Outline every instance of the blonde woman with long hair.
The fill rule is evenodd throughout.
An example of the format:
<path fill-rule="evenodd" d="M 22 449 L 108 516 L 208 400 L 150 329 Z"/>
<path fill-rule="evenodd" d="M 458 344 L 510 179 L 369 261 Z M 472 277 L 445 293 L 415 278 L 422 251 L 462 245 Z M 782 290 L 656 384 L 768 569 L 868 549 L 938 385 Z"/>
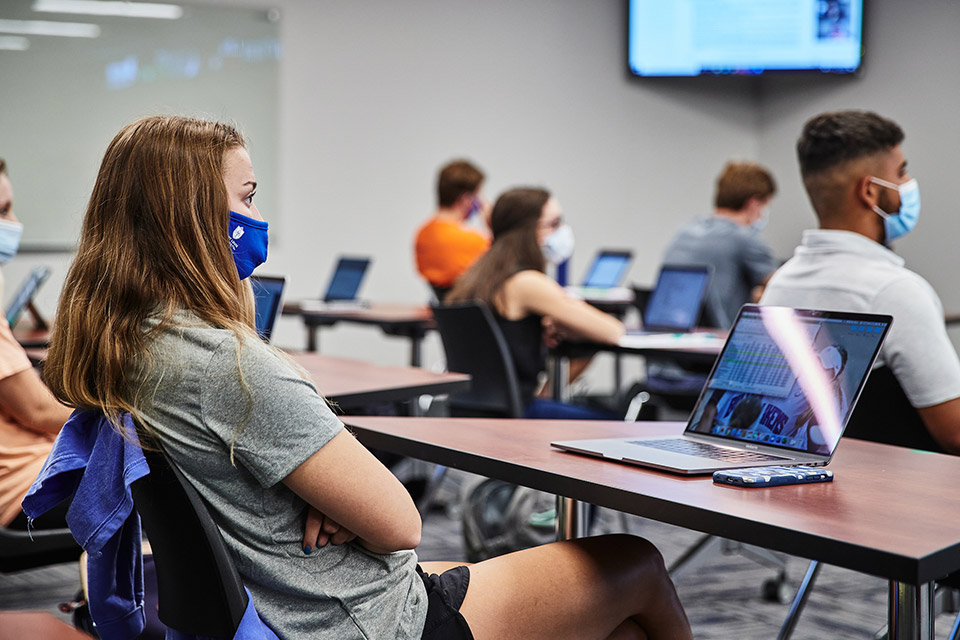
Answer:
<path fill-rule="evenodd" d="M 147 117 L 124 127 L 107 148 L 84 220 L 78 253 L 64 287 L 45 373 L 56 396 L 73 407 L 100 411 L 116 422 L 126 411 L 170 456 L 208 503 L 262 618 L 283 638 L 598 638 L 691 638 L 689 627 L 658 552 L 647 542 L 630 536 L 613 536 L 546 545 L 466 567 L 417 562 L 414 550 L 421 535 L 421 520 L 405 488 L 344 428 L 312 386 L 280 354 L 256 338 L 250 289 L 243 280 L 266 255 L 266 227 L 253 201 L 256 182 L 242 136 L 228 125 L 178 117 Z"/>

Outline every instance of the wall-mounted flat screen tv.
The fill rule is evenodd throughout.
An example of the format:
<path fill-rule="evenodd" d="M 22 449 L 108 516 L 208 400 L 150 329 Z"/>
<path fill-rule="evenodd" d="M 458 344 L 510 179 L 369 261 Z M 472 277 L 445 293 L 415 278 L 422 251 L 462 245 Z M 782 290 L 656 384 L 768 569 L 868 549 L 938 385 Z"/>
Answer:
<path fill-rule="evenodd" d="M 630 71 L 639 76 L 753 75 L 767 72 L 796 71 L 848 74 L 856 72 L 861 65 L 862 47 L 863 0 L 629 0 L 628 56 Z"/>

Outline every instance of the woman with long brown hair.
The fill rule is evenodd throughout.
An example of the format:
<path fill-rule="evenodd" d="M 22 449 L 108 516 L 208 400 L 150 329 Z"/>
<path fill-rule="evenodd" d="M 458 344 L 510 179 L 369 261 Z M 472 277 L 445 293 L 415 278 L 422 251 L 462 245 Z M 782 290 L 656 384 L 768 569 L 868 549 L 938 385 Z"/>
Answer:
<path fill-rule="evenodd" d="M 457 282 L 444 302 L 482 301 L 491 308 L 511 351 L 527 418 L 598 418 L 598 412 L 568 404 L 534 397 L 540 378 L 546 367 L 546 344 L 565 337 L 604 343 L 616 343 L 624 333 L 624 326 L 619 320 L 567 294 L 563 288 L 545 274 L 548 256 L 556 261 L 566 258 L 572 232 L 564 225 L 559 204 L 548 191 L 538 188 L 515 188 L 503 193 L 494 204 L 490 219 L 493 241 L 490 249 Z"/>
<path fill-rule="evenodd" d="M 55 395 L 71 406 L 101 412 L 115 421 L 128 411 L 154 443 L 163 448 L 208 503 L 262 619 L 283 638 L 691 638 L 689 627 L 658 552 L 646 541 L 626 535 L 547 545 L 469 566 L 418 565 L 414 551 L 420 539 L 420 517 L 402 484 L 347 432 L 319 395 L 277 351 L 256 337 L 247 275 L 266 257 L 266 227 L 253 201 L 257 183 L 241 135 L 228 125 L 176 117 L 149 117 L 129 124 L 107 148 L 85 217 L 78 252 L 63 291 L 46 372 Z"/>

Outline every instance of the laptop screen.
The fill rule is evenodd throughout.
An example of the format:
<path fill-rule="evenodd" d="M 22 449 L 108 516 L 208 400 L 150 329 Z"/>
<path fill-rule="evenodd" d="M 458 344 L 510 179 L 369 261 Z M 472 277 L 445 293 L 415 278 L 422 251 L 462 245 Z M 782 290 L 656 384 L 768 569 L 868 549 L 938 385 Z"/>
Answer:
<path fill-rule="evenodd" d="M 369 258 L 349 258 L 343 257 L 339 260 L 324 297 L 324 301 L 347 301 L 356 299 L 358 291 L 367 268 L 370 262 Z"/>
<path fill-rule="evenodd" d="M 744 305 L 710 374 L 687 427 L 687 433 L 708 433 L 727 438 L 830 456 L 835 448 L 892 321 L 890 316 Z"/>
<path fill-rule="evenodd" d="M 611 288 L 620 286 L 631 262 L 632 254 L 628 251 L 615 251 L 605 250 L 597 254 L 583 282 L 583 287 L 600 288 Z"/>
<path fill-rule="evenodd" d="M 258 335 L 265 340 L 270 340 L 277 316 L 280 314 L 282 297 L 285 284 L 285 278 L 279 277 L 257 276 L 250 276 L 255 299 L 255 324 Z"/>
<path fill-rule="evenodd" d="M 694 328 L 698 321 L 710 278 L 710 268 L 706 266 L 694 266 L 664 265 L 661 269 L 657 282 L 650 296 L 643 314 L 643 323 L 645 330 L 688 331 Z"/>
<path fill-rule="evenodd" d="M 13 327 L 16 323 L 22 311 L 32 299 L 41 286 L 50 275 L 50 269 L 45 266 L 40 266 L 32 269 L 32 270 L 8 306 L 5 314 L 9 325 Z"/>

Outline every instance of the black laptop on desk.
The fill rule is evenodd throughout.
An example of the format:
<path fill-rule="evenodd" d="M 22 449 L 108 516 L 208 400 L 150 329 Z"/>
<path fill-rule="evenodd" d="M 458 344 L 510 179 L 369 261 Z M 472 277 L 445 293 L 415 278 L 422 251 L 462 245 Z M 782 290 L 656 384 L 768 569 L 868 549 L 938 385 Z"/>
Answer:
<path fill-rule="evenodd" d="M 327 287 L 320 300 L 306 300 L 301 303 L 302 309 L 319 311 L 330 310 L 344 310 L 359 309 L 368 306 L 366 302 L 358 298 L 358 292 L 371 261 L 369 257 L 357 257 L 341 256 L 338 261 Z"/>
<path fill-rule="evenodd" d="M 621 286 L 632 262 L 632 252 L 628 250 L 604 249 L 597 253 L 581 285 L 567 288 L 568 292 L 577 297 L 599 299 L 620 299 L 630 295 L 630 290 Z"/>
<path fill-rule="evenodd" d="M 552 442 L 559 449 L 682 474 L 707 474 L 720 469 L 778 465 L 824 465 L 831 459 L 893 320 L 892 316 L 746 305 L 741 310 L 700 395 L 683 435 L 672 437 L 643 437 Z"/>
<path fill-rule="evenodd" d="M 628 250 L 620 250 L 606 249 L 598 252 L 585 277 L 581 287 L 590 288 L 607 289 L 621 286 L 632 261 L 632 253 Z"/>
<path fill-rule="evenodd" d="M 650 294 L 642 314 L 642 319 L 644 332 L 667 333 L 685 333 L 691 331 L 697 327 L 707 293 L 712 272 L 711 267 L 704 265 L 662 265 L 655 287 Z"/>
<path fill-rule="evenodd" d="M 265 340 L 270 341 L 277 318 L 281 314 L 282 305 L 282 299 L 285 283 L 285 277 L 263 276 L 254 275 L 250 277 L 255 299 L 255 322 L 258 335 Z"/>

